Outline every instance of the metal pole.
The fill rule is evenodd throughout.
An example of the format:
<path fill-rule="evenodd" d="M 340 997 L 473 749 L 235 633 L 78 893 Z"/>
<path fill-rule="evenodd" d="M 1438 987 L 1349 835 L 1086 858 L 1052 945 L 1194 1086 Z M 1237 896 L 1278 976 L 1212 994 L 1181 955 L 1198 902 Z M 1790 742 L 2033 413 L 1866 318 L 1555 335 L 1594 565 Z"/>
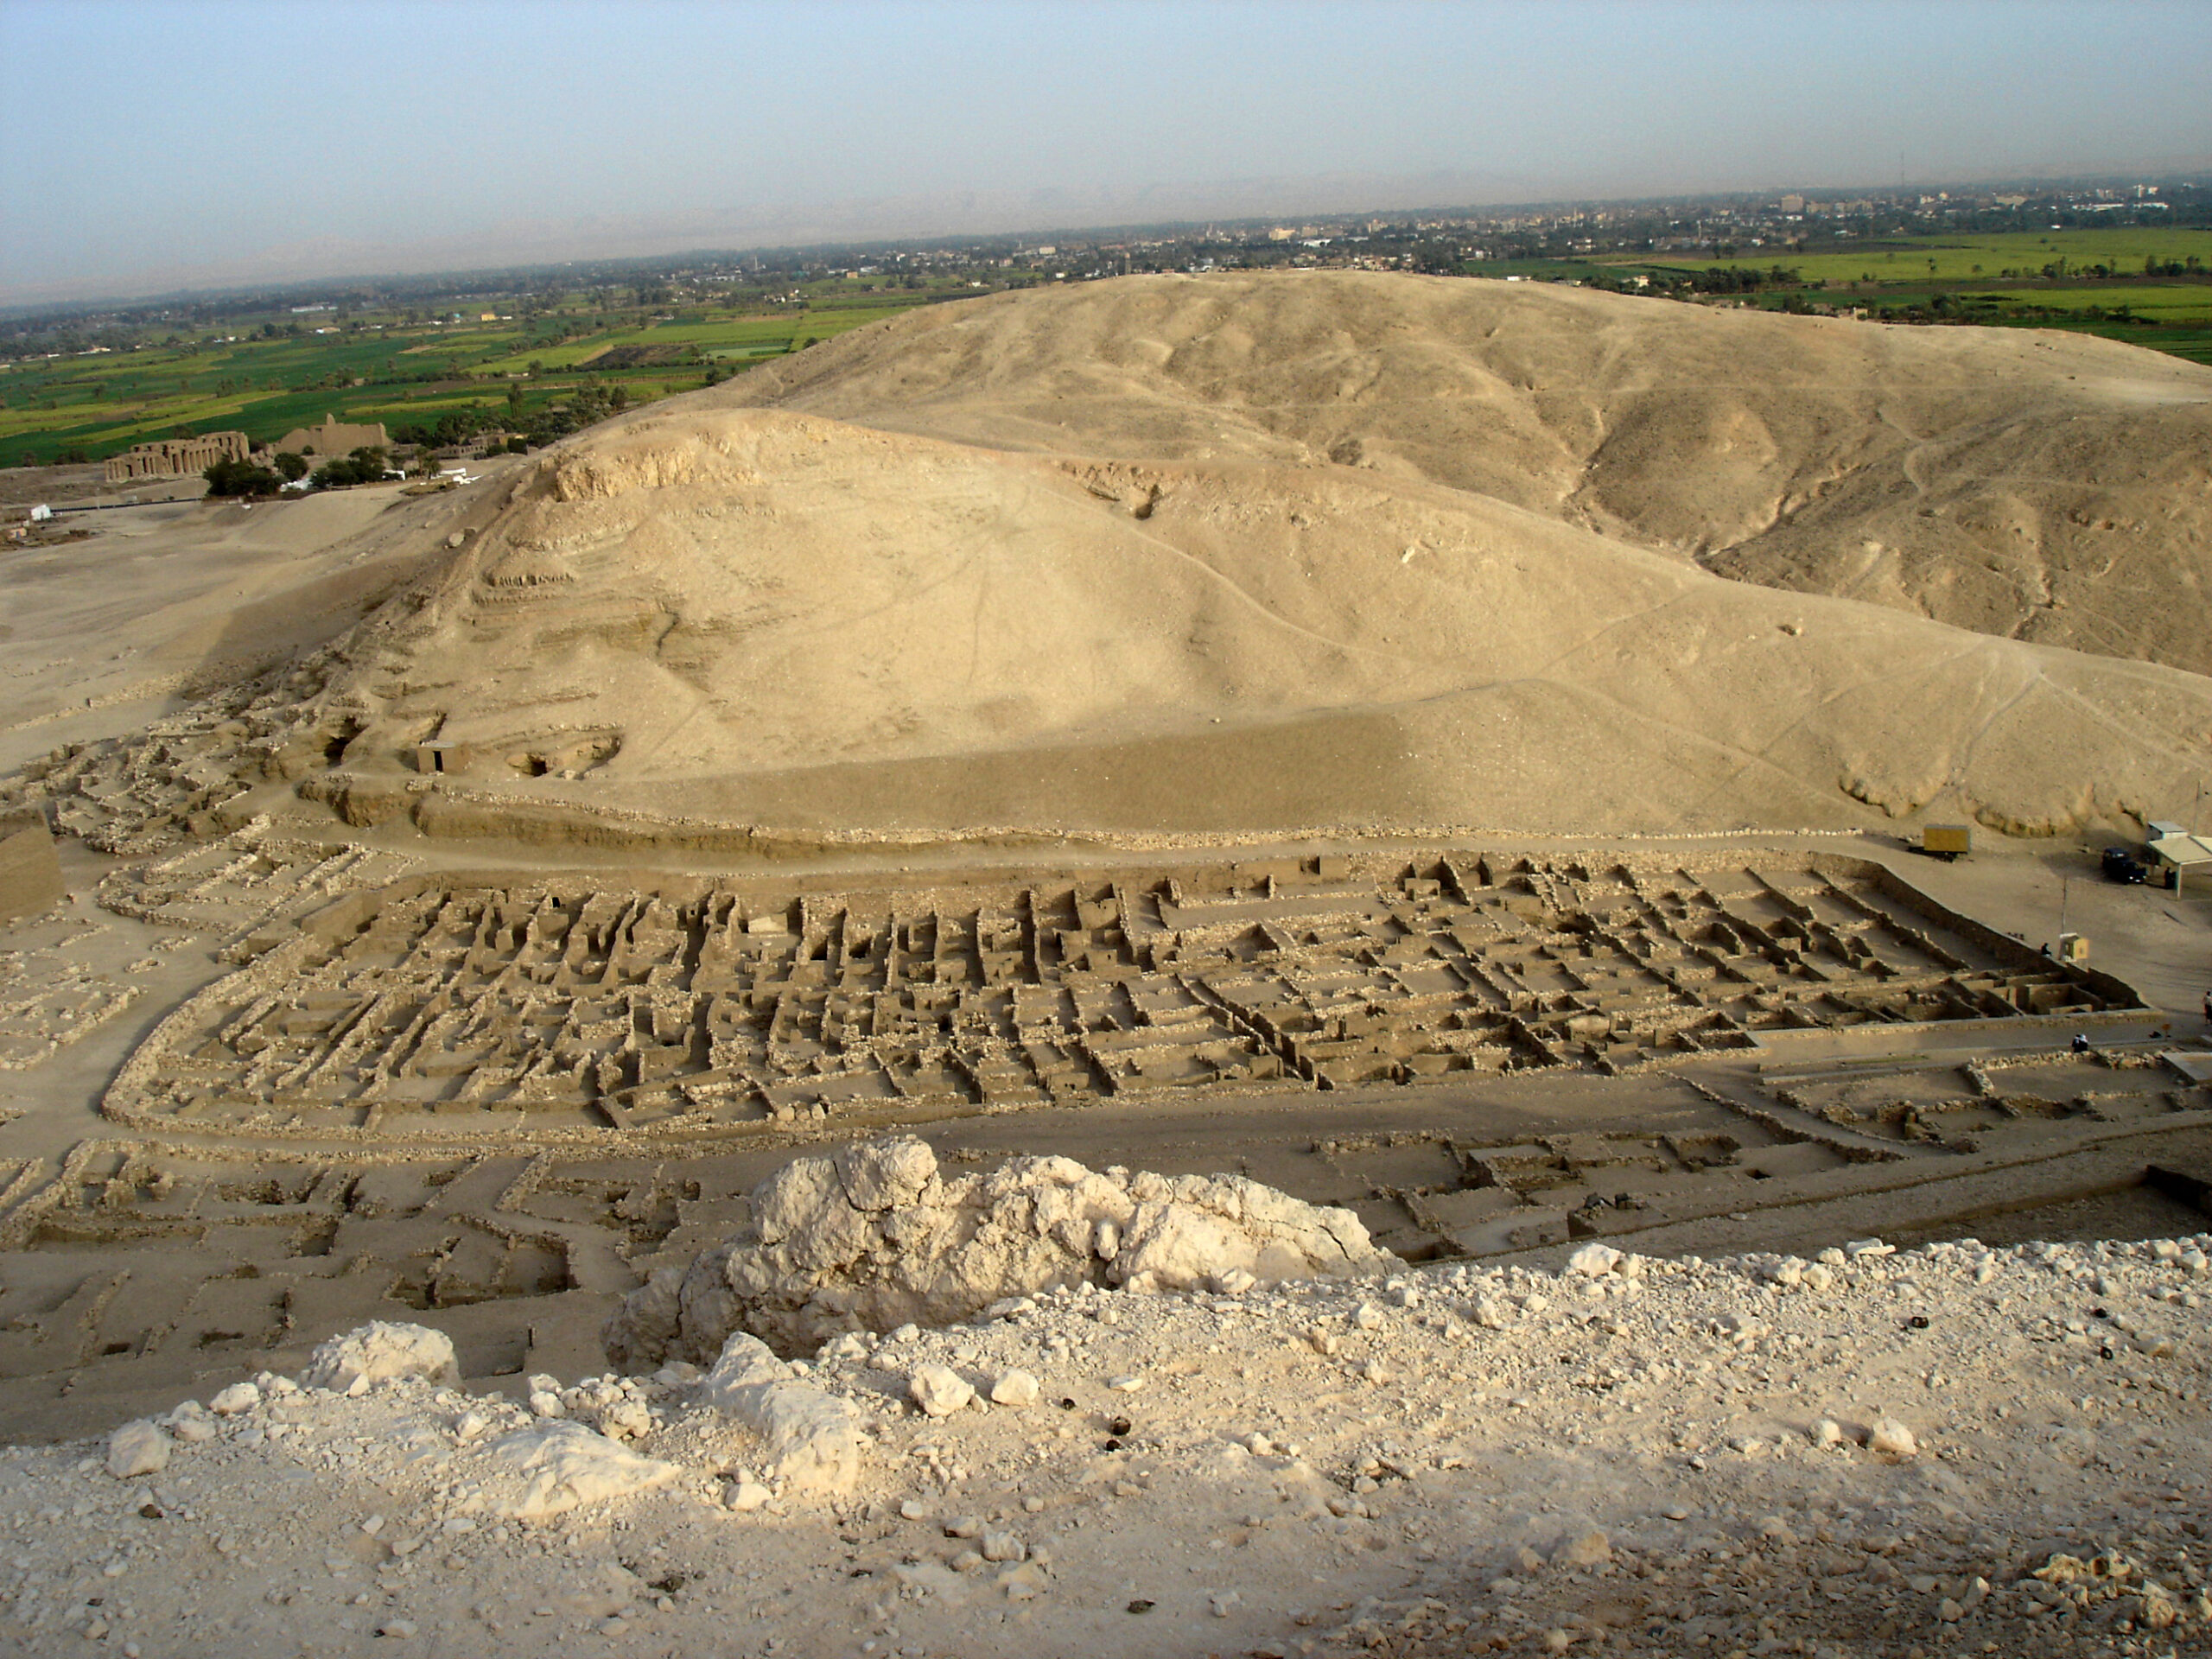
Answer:
<path fill-rule="evenodd" d="M 2062 939 L 2064 936 L 2070 878 L 2062 876 L 2062 899 L 2059 915 L 2058 931 Z"/>

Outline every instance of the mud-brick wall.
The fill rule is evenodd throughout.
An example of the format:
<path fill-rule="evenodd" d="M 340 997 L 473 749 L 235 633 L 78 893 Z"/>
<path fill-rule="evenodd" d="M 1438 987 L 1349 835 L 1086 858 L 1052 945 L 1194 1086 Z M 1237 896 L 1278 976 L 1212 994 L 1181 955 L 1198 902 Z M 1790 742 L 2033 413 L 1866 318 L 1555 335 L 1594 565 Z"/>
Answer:
<path fill-rule="evenodd" d="M 44 912 L 66 897 L 67 891 L 54 838 L 41 812 L 32 810 L 0 814 L 0 924 Z"/>

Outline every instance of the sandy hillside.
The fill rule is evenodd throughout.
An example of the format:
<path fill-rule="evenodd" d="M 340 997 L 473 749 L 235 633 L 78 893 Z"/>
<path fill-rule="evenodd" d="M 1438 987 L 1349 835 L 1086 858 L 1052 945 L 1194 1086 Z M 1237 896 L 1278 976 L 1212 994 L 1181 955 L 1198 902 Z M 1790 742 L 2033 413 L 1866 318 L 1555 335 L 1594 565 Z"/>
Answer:
<path fill-rule="evenodd" d="M 1195 832 L 1457 823 L 1550 830 L 1854 825 L 1932 810 L 2034 833 L 2157 810 L 2187 791 L 2212 745 L 2212 682 L 2171 670 L 1976 636 L 1884 607 L 1747 586 L 1535 511 L 1407 474 L 1257 460 L 1126 465 L 1014 454 L 690 397 L 594 430 L 550 456 L 442 573 L 355 632 L 320 708 L 336 764 L 308 785 L 363 821 L 423 804 L 419 744 L 448 746 L 436 814 L 496 800 L 837 829 L 1000 827 Z"/>
<path fill-rule="evenodd" d="M 10 767 L 59 745 L 132 729 L 181 705 L 189 695 L 251 675 L 347 629 L 405 582 L 467 505 L 457 494 L 407 498 L 394 486 L 378 486 L 260 503 L 192 499 L 71 515 L 67 524 L 82 538 L 0 548 L 0 586 L 9 597 L 0 620 L 0 767 Z"/>
<path fill-rule="evenodd" d="M 1346 272 L 1141 277 L 1002 296 L 907 314 L 731 383 L 715 396 L 982 444 L 1124 460 L 1265 458 L 1303 467 L 1333 463 L 1425 480 L 1697 560 L 1720 573 L 1780 588 L 1864 598 L 1978 631 L 2212 671 L 2212 370 L 2084 336 L 1994 329 L 1910 328 L 1705 308 L 1554 286 Z"/>

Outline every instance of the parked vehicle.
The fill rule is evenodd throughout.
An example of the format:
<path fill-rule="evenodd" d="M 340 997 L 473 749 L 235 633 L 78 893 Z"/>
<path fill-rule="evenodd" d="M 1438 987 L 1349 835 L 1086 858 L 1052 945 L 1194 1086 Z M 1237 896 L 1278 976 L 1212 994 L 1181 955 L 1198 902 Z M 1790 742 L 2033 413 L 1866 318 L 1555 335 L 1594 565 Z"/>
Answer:
<path fill-rule="evenodd" d="M 2148 873 L 2145 864 L 2132 849 L 2124 846 L 2113 846 L 2104 849 L 2101 857 L 2101 871 L 2107 880 L 2122 884 L 2140 885 L 2146 881 Z"/>
<path fill-rule="evenodd" d="M 1971 854 L 1972 848 L 1971 826 L 1967 824 L 1931 824 L 1923 827 L 1921 849 L 1923 854 L 1949 861 Z"/>

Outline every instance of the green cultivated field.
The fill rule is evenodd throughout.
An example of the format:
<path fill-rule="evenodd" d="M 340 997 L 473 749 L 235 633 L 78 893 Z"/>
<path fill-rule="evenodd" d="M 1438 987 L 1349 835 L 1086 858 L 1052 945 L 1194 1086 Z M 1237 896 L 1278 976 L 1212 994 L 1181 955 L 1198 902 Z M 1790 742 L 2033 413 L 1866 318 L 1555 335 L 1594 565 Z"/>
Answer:
<path fill-rule="evenodd" d="M 1966 289 L 1958 291 L 1959 299 L 2018 308 L 2039 307 L 2056 311 L 2082 312 L 2100 308 L 2108 311 L 2125 307 L 2137 315 L 2159 321 L 2212 321 L 2212 279 L 2199 284 L 2168 284 L 2148 282 L 2110 283 L 2094 286 L 2055 286 L 1996 290 Z"/>
<path fill-rule="evenodd" d="M 1716 270 L 1770 274 L 1778 267 L 1795 280 L 1767 283 L 1731 301 L 1777 309 L 1801 304 L 1863 308 L 1891 321 L 2058 328 L 2089 333 L 2212 365 L 2212 229 L 2125 228 L 1949 237 L 1880 243 L 1840 252 L 1826 246 L 1802 252 L 1775 245 L 1724 258 L 1660 260 L 1604 255 L 1584 264 L 1585 273 L 1644 274 L 1662 283 L 1691 283 Z M 2197 270 L 2171 273 L 2194 257 Z"/>
<path fill-rule="evenodd" d="M 968 296 L 1007 280 L 987 270 L 918 276 L 831 276 L 691 296 L 617 285 L 455 300 L 406 312 L 382 300 L 345 311 L 242 310 L 214 324 L 150 326 L 104 353 L 0 362 L 0 467 L 101 459 L 139 442 L 234 427 L 263 442 L 328 415 L 399 429 L 435 424 L 441 416 L 473 410 L 477 425 L 528 429 L 580 397 L 596 412 L 618 389 L 632 405 L 696 387 L 918 305 Z M 1681 296 L 1721 286 L 1708 273 L 1735 270 L 1770 278 L 1716 300 L 1783 308 L 1862 307 L 1892 321 L 2063 328 L 2094 334 L 2212 365 L 2212 230 L 2154 226 L 1953 236 L 1738 251 L 1728 258 L 1615 254 L 1476 261 L 1459 267 L 1469 276 L 1609 283 L 1638 273 Z"/>
<path fill-rule="evenodd" d="M 547 369 L 588 367 L 590 359 L 620 347 L 671 348 L 696 346 L 702 358 L 746 360 L 784 354 L 804 340 L 826 339 L 909 307 L 809 307 L 774 314 L 684 320 L 620 330 L 555 345 L 519 348 L 481 365 L 484 372 L 521 373 L 535 360 Z"/>
<path fill-rule="evenodd" d="M 1836 285 L 1998 278 L 2009 271 L 2022 278 L 2041 278 L 2044 266 L 2065 260 L 2067 274 L 2077 275 L 2099 264 L 2120 275 L 2140 276 L 2147 259 L 2183 263 L 2193 255 L 2212 276 L 2212 229 L 2131 228 L 2029 232 L 1868 243 L 1864 248 L 1800 252 L 1772 245 L 1727 258 L 1683 260 L 1606 259 L 1604 264 L 1704 270 L 1710 268 L 1764 270 L 1777 264 L 1797 270 L 1805 283 Z"/>
<path fill-rule="evenodd" d="M 508 423 L 510 387 L 522 387 L 521 425 L 532 413 L 564 402 L 586 383 L 623 388 L 632 404 L 701 386 L 709 374 L 735 372 L 924 302 L 964 295 L 965 287 L 861 294 L 836 281 L 808 284 L 799 302 L 734 314 L 694 307 L 671 318 L 583 306 L 506 321 L 408 324 L 365 316 L 284 334 L 299 321 L 288 315 L 238 318 L 188 340 L 172 334 L 113 352 L 0 362 L 0 467 L 104 458 L 140 442 L 233 428 L 262 442 L 334 413 L 342 420 L 409 426 L 434 423 L 442 413 L 474 405 Z"/>

